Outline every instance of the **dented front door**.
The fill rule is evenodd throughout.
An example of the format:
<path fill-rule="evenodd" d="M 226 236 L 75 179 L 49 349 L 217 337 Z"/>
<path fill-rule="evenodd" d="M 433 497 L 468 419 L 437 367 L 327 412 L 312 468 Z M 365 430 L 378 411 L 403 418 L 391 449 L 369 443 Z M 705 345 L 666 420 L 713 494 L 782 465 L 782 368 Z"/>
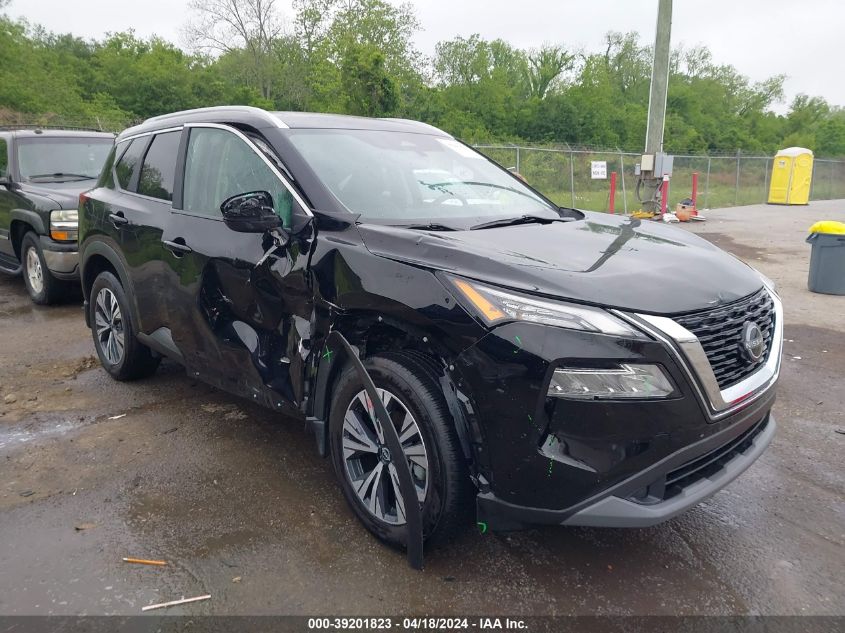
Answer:
<path fill-rule="evenodd" d="M 285 184 L 244 135 L 225 127 L 204 125 L 191 128 L 187 146 L 182 209 L 174 209 L 162 240 L 170 252 L 169 265 L 173 274 L 169 303 L 171 334 L 189 372 L 209 383 L 277 409 L 297 406 L 301 398 L 303 364 L 299 361 L 296 316 L 308 312 L 307 295 L 301 281 L 305 276 L 301 240 L 295 239 L 283 247 L 275 247 L 270 233 L 238 233 L 225 226 L 219 205 L 229 197 L 252 191 L 269 191 L 277 211 L 287 226 L 298 208 Z"/>

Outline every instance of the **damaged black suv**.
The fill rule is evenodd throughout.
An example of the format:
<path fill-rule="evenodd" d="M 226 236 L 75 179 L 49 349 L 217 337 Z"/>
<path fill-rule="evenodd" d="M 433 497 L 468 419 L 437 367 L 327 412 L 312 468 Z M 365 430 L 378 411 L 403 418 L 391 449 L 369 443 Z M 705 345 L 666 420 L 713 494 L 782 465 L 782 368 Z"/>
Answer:
<path fill-rule="evenodd" d="M 560 208 L 498 165 L 438 129 L 413 121 L 275 112 L 231 106 L 158 116 L 120 134 L 97 185 L 80 200 L 81 264 L 87 320 L 103 367 L 119 381 L 150 375 L 164 356 L 183 364 L 191 375 L 280 412 L 308 420 L 321 454 L 330 456 L 344 494 L 357 516 L 377 537 L 404 545 L 411 513 L 420 518 L 425 539 L 448 538 L 474 510 L 482 529 L 513 529 L 530 524 L 647 526 L 677 515 L 728 484 L 764 451 L 775 431 L 772 409 L 781 357 L 783 316 L 773 284 L 746 265 L 686 231 L 630 218 Z M 403 490 L 417 492 L 412 513 Z"/>

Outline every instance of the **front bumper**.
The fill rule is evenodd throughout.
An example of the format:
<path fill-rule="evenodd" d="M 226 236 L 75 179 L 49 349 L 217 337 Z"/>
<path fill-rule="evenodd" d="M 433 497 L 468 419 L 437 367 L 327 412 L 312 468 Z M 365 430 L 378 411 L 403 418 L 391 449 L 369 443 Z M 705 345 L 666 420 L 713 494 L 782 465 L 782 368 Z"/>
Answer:
<path fill-rule="evenodd" d="M 532 524 L 557 524 L 571 526 L 614 527 L 648 527 L 668 520 L 694 507 L 726 486 L 748 468 L 766 449 L 774 436 L 776 425 L 773 415 L 769 414 L 749 428 L 739 428 L 740 434 L 731 433 L 732 437 L 719 446 L 691 459 L 687 459 L 689 455 L 701 451 L 701 447 L 693 446 L 678 452 L 655 466 L 608 491 L 598 500 L 589 500 L 575 509 L 553 510 L 520 506 L 502 501 L 489 492 L 478 495 L 477 506 L 478 520 L 492 529 L 502 530 L 517 529 Z M 679 486 L 670 497 L 649 504 L 648 497 L 633 497 L 637 492 L 665 484 L 668 478 L 684 474 L 684 467 L 691 471 L 684 477 L 687 485 Z M 720 443 L 726 437 L 718 437 Z M 713 444 L 712 438 L 705 443 Z"/>
<path fill-rule="evenodd" d="M 714 407 L 697 375 L 684 360 L 684 351 L 660 337 L 639 341 L 524 323 L 509 323 L 496 328 L 457 359 L 455 372 L 458 394 L 465 407 L 475 453 L 478 518 L 491 529 L 516 529 L 537 523 L 604 526 L 645 526 L 669 519 L 718 491 L 755 461 L 771 440 L 776 425 L 771 415 L 781 351 L 779 343 L 773 350 L 776 362 L 763 385 L 741 397 L 725 401 L 725 407 Z M 591 367 L 626 363 L 649 363 L 661 365 L 677 388 L 672 398 L 633 400 L 572 400 L 547 396 L 549 382 L 556 366 Z M 685 470 L 694 470 L 696 476 L 678 477 Z M 691 466 L 710 460 L 704 469 Z"/>
<path fill-rule="evenodd" d="M 78 262 L 79 264 L 78 247 L 78 243 L 74 242 L 70 243 L 65 243 L 57 242 L 46 236 L 40 236 L 40 243 L 43 255 L 48 268 L 55 277 L 65 280 L 73 280 L 78 279 L 79 273 Z"/>

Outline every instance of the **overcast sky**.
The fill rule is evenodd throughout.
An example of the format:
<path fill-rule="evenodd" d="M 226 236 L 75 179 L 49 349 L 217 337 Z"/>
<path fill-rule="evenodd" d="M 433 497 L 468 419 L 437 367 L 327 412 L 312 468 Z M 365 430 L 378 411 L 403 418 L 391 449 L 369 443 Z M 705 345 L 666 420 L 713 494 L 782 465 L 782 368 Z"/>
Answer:
<path fill-rule="evenodd" d="M 822 96 L 835 105 L 845 105 L 845 83 L 842 72 L 845 1 L 835 0 L 678 0 L 674 1 L 672 44 L 708 45 L 718 63 L 730 63 L 755 81 L 780 73 L 788 75 L 786 86 L 787 102 L 799 93 Z M 414 4 L 423 29 L 416 37 L 416 45 L 423 53 L 432 54 L 436 42 L 459 35 L 466 36 L 479 32 L 486 39 L 502 38 L 517 46 L 529 49 L 548 41 L 591 52 L 601 50 L 603 34 L 609 30 L 638 31 L 649 44 L 653 41 L 658 0 L 415 0 Z M 105 33 L 133 29 L 141 36 L 158 35 L 181 45 L 180 29 L 190 16 L 185 0 L 13 0 L 7 10 L 13 17 L 23 17 L 54 31 L 99 38 Z M 290 0 L 278 0 L 279 7 L 290 16 Z"/>

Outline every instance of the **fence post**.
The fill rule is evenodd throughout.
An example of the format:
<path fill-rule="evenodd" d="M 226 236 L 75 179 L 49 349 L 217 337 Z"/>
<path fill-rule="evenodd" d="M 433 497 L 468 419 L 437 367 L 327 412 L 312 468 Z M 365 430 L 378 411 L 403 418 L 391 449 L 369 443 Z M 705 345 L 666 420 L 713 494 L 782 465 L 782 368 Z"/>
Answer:
<path fill-rule="evenodd" d="M 769 165 L 771 159 L 767 158 L 766 161 L 766 169 L 764 177 L 764 197 L 763 202 L 764 204 L 768 202 L 769 181 L 770 173 L 770 169 Z M 811 178 L 812 181 L 812 175 Z"/>
<path fill-rule="evenodd" d="M 829 194 L 828 199 L 834 199 L 834 191 L 833 187 L 834 175 L 834 164 L 835 163 L 831 162 L 829 172 Z"/>
<path fill-rule="evenodd" d="M 737 148 L 736 161 L 737 166 L 736 169 L 735 194 L 735 201 L 734 206 L 738 205 L 739 190 L 740 182 L 740 162 L 741 150 Z"/>
<path fill-rule="evenodd" d="M 521 174 L 520 163 L 520 148 L 518 145 L 516 148 L 516 172 L 520 174 Z"/>
<path fill-rule="evenodd" d="M 705 182 L 704 203 L 704 208 L 709 209 L 709 204 L 708 206 L 709 198 L 709 184 L 711 169 L 711 158 L 709 155 L 708 158 L 707 169 Z"/>
<path fill-rule="evenodd" d="M 814 188 L 815 179 L 816 175 L 816 160 L 814 159 L 812 168 L 811 173 L 811 180 L 809 198 L 810 201 L 813 200 Z"/>
<path fill-rule="evenodd" d="M 624 214 L 627 215 L 628 214 L 627 203 L 627 197 L 625 184 L 624 167 L 624 154 L 620 151 L 620 163 L 621 181 L 623 200 L 623 206 Z"/>
<path fill-rule="evenodd" d="M 574 176 L 574 164 L 573 153 L 571 147 L 569 148 L 570 160 L 570 175 L 571 197 L 571 204 L 572 208 L 575 208 L 575 199 Z"/>
<path fill-rule="evenodd" d="M 693 209 L 697 209 L 698 187 L 698 172 L 692 172 L 692 186 L 691 195 L 692 205 Z"/>
<path fill-rule="evenodd" d="M 610 173 L 610 181 L 609 204 L 609 211 L 611 214 L 615 214 L 615 206 L 616 186 L 617 174 L 615 171 Z"/>

